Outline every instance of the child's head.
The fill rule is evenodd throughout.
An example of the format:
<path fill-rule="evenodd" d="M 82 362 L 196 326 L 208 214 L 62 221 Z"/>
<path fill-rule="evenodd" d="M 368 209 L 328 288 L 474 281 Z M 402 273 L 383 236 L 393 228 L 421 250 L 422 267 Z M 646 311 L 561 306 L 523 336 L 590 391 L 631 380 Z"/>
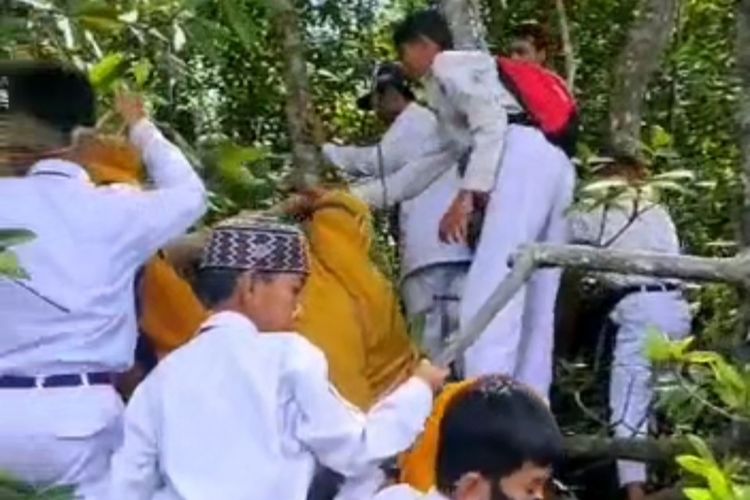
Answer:
<path fill-rule="evenodd" d="M 0 64 L 0 87 L 5 93 L 0 111 L 10 116 L 21 116 L 35 121 L 39 127 L 57 133 L 59 138 L 57 146 L 63 146 L 70 143 L 73 131 L 78 127 L 90 127 L 95 125 L 96 117 L 95 93 L 87 76 L 82 72 L 72 67 L 57 62 L 39 61 L 5 61 Z"/>
<path fill-rule="evenodd" d="M 393 122 L 416 98 L 410 87 L 403 69 L 399 64 L 389 63 L 384 63 L 377 66 L 369 92 L 361 97 L 356 101 L 359 108 L 366 111 L 373 110 L 383 122 L 389 124 Z"/>
<path fill-rule="evenodd" d="M 516 59 L 526 60 L 540 64 L 545 64 L 547 59 L 549 47 L 549 37 L 547 31 L 541 24 L 534 22 L 526 22 L 521 24 L 513 30 L 510 45 L 509 55 Z"/>
<path fill-rule="evenodd" d="M 215 229 L 205 250 L 197 281 L 197 291 L 205 305 L 214 310 L 232 310 L 243 314 L 252 320 L 261 331 L 287 331 L 293 329 L 294 320 L 299 311 L 299 298 L 309 270 L 307 250 L 304 236 L 300 230 L 293 226 L 264 219 L 246 219 L 238 218 L 226 222 Z"/>
<path fill-rule="evenodd" d="M 503 377 L 480 378 L 474 386 L 463 391 L 452 400 L 441 421 L 436 467 L 437 486 L 440 491 L 454 500 L 542 500 L 545 488 L 551 477 L 553 465 L 564 455 L 562 437 L 554 418 L 544 401 L 525 388 Z"/>
<path fill-rule="evenodd" d="M 417 12 L 408 16 L 396 26 L 393 36 L 393 41 L 405 70 L 411 78 L 421 78 L 429 71 L 434 59 L 441 51 L 453 49 L 453 41 L 451 31 L 444 17 L 438 11 L 430 9 Z"/>

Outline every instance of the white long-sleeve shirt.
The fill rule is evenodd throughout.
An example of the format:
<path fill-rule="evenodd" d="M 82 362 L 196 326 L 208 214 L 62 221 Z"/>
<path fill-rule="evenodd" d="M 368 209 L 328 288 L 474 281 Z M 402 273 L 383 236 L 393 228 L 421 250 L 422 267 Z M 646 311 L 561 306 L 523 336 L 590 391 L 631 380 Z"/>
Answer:
<path fill-rule="evenodd" d="M 387 177 L 412 168 L 412 163 L 433 152 L 445 147 L 435 115 L 426 108 L 416 103 L 410 103 L 399 115 L 384 134 L 378 145 L 364 147 L 340 146 L 328 144 L 323 147 L 324 153 L 331 162 L 353 176 L 365 176 L 369 178 L 368 182 L 354 187 L 353 191 L 372 205 L 379 206 L 400 203 L 401 253 L 402 257 L 401 270 L 404 277 L 418 270 L 432 265 L 454 262 L 467 262 L 471 260 L 470 250 L 464 245 L 442 243 L 438 237 L 439 221 L 460 189 L 460 180 L 454 164 L 446 170 L 439 165 L 434 166 L 439 176 L 428 184 L 422 191 L 412 198 L 405 198 L 401 189 L 392 194 L 389 190 L 376 189 L 372 198 L 366 186 L 381 183 L 381 174 Z"/>
<path fill-rule="evenodd" d="M 521 113 L 523 109 L 512 94 L 504 87 L 499 78 L 496 60 L 489 54 L 478 51 L 444 51 L 437 55 L 424 81 L 429 106 L 437 115 L 442 140 L 431 151 L 412 161 L 410 167 L 399 170 L 386 177 L 384 181 L 373 181 L 356 188 L 357 194 L 372 203 L 381 204 L 384 186 L 390 196 L 408 199 L 420 193 L 436 179 L 468 154 L 468 162 L 461 184 L 463 190 L 488 192 L 494 189 L 503 154 L 509 114 Z"/>
<path fill-rule="evenodd" d="M 569 214 L 570 237 L 573 242 L 616 250 L 636 252 L 652 252 L 678 255 L 680 251 L 680 244 L 676 228 L 669 213 L 662 205 L 646 200 L 640 200 L 636 207 L 634 200 L 620 200 L 611 204 L 601 205 L 590 211 L 575 210 Z M 650 277 L 623 275 L 614 273 L 602 273 L 598 275 L 610 285 L 621 287 L 654 283 L 657 279 Z"/>
<path fill-rule="evenodd" d="M 144 119 L 131 130 L 131 142 L 140 150 L 154 189 L 144 190 L 123 186 L 95 187 L 82 166 L 58 159 L 43 160 L 34 165 L 25 177 L 0 179 L 0 228 L 30 229 L 37 237 L 32 241 L 13 248 L 30 279 L 15 281 L 0 277 L 0 373 L 35 376 L 92 371 L 123 371 L 132 364 L 137 333 L 134 303 L 134 277 L 138 268 L 163 245 L 189 228 L 203 213 L 206 207 L 204 186 L 182 153 L 164 138 L 155 126 Z"/>
<path fill-rule="evenodd" d="M 496 59 L 488 53 L 477 51 L 443 51 L 435 57 L 430 71 L 424 79 L 429 105 L 436 113 L 445 135 L 460 152 L 471 150 L 462 185 L 464 190 L 489 192 L 494 188 L 502 157 L 509 114 L 522 112 L 522 108 L 499 79 Z"/>
<path fill-rule="evenodd" d="M 144 500 L 154 498 L 165 500 L 305 500 L 312 479 L 316 460 L 348 477 L 356 476 L 408 447 L 421 431 L 431 409 L 432 393 L 427 384 L 413 377 L 380 402 L 368 414 L 363 414 L 340 397 L 329 383 L 324 353 L 295 333 L 259 333 L 251 321 L 235 312 L 222 312 L 208 319 L 199 336 L 167 357 L 137 389 L 126 410 L 123 447 L 114 455 L 110 500 Z"/>

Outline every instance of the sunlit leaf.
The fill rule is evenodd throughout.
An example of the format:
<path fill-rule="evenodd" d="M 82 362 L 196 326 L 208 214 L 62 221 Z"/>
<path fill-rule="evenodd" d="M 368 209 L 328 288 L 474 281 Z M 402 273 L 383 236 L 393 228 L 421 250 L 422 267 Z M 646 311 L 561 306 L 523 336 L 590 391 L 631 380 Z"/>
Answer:
<path fill-rule="evenodd" d="M 683 492 L 689 500 L 716 500 L 710 492 L 710 491 L 704 488 L 696 488 L 692 487 L 683 489 Z"/>
<path fill-rule="evenodd" d="M 174 50 L 178 52 L 183 49 L 187 41 L 185 33 L 182 28 L 178 23 L 173 23 L 173 36 L 172 43 Z"/>
<path fill-rule="evenodd" d="M 28 279 L 28 276 L 22 268 L 15 253 L 10 250 L 0 251 L 0 275 L 17 279 Z"/>
<path fill-rule="evenodd" d="M 132 70 L 134 78 L 136 83 L 139 87 L 143 87 L 149 78 L 151 74 L 152 66 L 151 62 L 147 59 L 140 59 L 137 63 L 133 65 Z"/>
<path fill-rule="evenodd" d="M 93 86 L 100 90 L 107 88 L 124 70 L 126 58 L 123 53 L 112 53 L 107 55 L 96 64 L 89 70 L 89 77 Z"/>

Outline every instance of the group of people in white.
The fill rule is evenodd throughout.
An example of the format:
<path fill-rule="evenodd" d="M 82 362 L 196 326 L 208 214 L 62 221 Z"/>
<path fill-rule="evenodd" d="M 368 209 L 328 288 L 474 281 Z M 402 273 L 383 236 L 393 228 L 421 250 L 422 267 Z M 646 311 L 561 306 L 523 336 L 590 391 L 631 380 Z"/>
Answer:
<path fill-rule="evenodd" d="M 424 361 L 410 378 L 365 414 L 349 405 L 329 384 L 325 355 L 291 330 L 299 295 L 309 271 L 303 234 L 293 226 L 259 218 L 234 218 L 215 228 L 205 249 L 200 271 L 201 294 L 213 313 L 194 340 L 165 358 L 137 389 L 124 412 L 110 377 L 132 365 L 136 337 L 133 286 L 136 270 L 164 244 L 188 230 L 206 211 L 206 193 L 201 181 L 179 149 L 165 139 L 148 118 L 138 97 L 119 96 L 117 105 L 153 181 L 153 190 L 93 186 L 85 169 L 69 154 L 78 128 L 95 125 L 95 95 L 85 75 L 55 63 L 1 63 L 0 74 L 9 80 L 10 113 L 50 132 L 42 150 L 31 137 L 15 137 L 5 162 L 37 160 L 24 176 L 0 178 L 0 227 L 27 228 L 37 237 L 15 249 L 29 280 L 0 278 L 0 469 L 37 486 L 72 485 L 83 499 L 296 500 L 306 499 L 317 465 L 328 467 L 354 482 L 409 447 L 419 435 L 448 372 Z M 393 39 L 401 62 L 381 64 L 360 107 L 373 110 L 389 127 L 379 144 L 367 148 L 324 144 L 322 153 L 352 180 L 352 191 L 373 207 L 400 205 L 402 293 L 409 318 L 424 317 L 423 349 L 432 358 L 444 349 L 447 334 L 469 322 L 509 272 L 509 257 L 523 244 L 576 242 L 622 249 L 679 253 L 678 234 L 666 210 L 656 202 L 640 200 L 635 218 L 629 203 L 569 214 L 577 175 L 568 154 L 528 120 L 523 101 L 499 79 L 496 58 L 480 51 L 454 51 L 450 30 L 438 12 L 430 10 L 411 14 L 396 27 Z M 459 375 L 479 380 L 444 416 L 436 466 L 436 488 L 425 496 L 403 485 L 356 490 L 359 499 L 540 499 L 562 453 L 562 437 L 546 404 L 553 377 L 554 312 L 561 270 L 538 270 L 456 364 Z M 675 338 L 690 331 L 690 314 L 678 283 L 651 278 L 604 275 L 623 294 L 610 316 L 618 327 L 611 383 L 611 414 L 618 437 L 645 436 L 652 393 L 650 365 L 643 352 L 644 339 L 652 326 Z M 513 42 L 510 56 L 543 66 L 546 46 L 538 31 L 521 31 Z M 620 462 L 619 475 L 631 498 L 642 496 L 647 473 L 643 464 Z M 617 158 L 598 173 L 637 181 L 644 172 L 638 161 Z M 411 81 L 422 82 L 427 106 L 418 103 Z"/>

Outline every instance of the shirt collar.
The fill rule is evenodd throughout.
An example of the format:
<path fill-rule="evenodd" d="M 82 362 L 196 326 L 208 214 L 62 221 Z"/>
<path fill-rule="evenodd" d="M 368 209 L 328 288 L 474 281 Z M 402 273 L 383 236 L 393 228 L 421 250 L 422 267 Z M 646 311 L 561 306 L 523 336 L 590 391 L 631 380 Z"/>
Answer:
<path fill-rule="evenodd" d="M 28 172 L 28 176 L 45 176 L 72 179 L 91 183 L 91 178 L 85 169 L 81 166 L 75 163 L 66 160 L 58 159 L 47 159 L 39 161 L 32 166 Z"/>
<path fill-rule="evenodd" d="M 258 330 L 255 324 L 247 317 L 239 313 L 232 311 L 223 311 L 211 315 L 203 324 L 200 329 L 201 332 L 216 328 L 224 328 L 222 327 L 249 329 L 254 333 L 258 333 Z"/>

